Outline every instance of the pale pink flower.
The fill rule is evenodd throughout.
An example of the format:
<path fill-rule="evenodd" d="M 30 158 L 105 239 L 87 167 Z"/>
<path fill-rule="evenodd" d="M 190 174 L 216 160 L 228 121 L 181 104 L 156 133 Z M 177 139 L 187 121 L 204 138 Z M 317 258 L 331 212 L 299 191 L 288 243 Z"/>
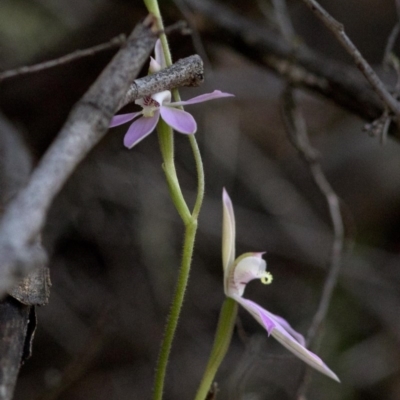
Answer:
<path fill-rule="evenodd" d="M 131 113 L 118 115 L 114 116 L 110 124 L 110 128 L 121 125 L 133 120 L 124 138 L 124 145 L 130 149 L 150 134 L 155 129 L 160 117 L 170 126 L 179 133 L 188 134 L 194 134 L 197 130 L 197 125 L 195 120 L 191 114 L 176 107 L 199 103 L 219 98 L 230 97 L 234 95 L 216 90 L 211 93 L 200 95 L 186 101 L 171 102 L 171 92 L 167 90 L 137 100 L 134 102 L 142 107 L 142 111 Z M 158 40 L 155 47 L 155 58 L 151 58 L 149 70 L 151 74 L 165 67 L 165 62 L 160 41 Z"/>
<path fill-rule="evenodd" d="M 246 309 L 266 330 L 269 336 L 271 335 L 296 356 L 315 369 L 333 379 L 339 382 L 337 375 L 316 355 L 308 350 L 305 346 L 305 341 L 303 336 L 294 330 L 286 320 L 268 311 L 252 301 L 242 297 L 246 286 L 248 282 L 254 279 L 260 279 L 264 283 L 271 283 L 272 279 L 272 275 L 266 271 L 266 263 L 262 256 L 265 253 L 247 253 L 235 259 L 235 220 L 233 206 L 230 197 L 224 188 L 223 193 L 223 217 L 222 254 L 224 273 L 224 289 L 226 296 L 232 298 Z"/>

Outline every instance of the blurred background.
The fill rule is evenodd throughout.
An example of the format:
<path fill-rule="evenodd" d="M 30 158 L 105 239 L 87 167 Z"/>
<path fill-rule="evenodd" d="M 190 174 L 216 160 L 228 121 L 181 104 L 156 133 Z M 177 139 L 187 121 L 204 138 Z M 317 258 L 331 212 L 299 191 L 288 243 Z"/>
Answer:
<path fill-rule="evenodd" d="M 127 125 L 112 129 L 74 173 L 53 204 L 43 236 L 44 243 L 49 252 L 52 285 L 49 305 L 38 309 L 38 327 L 33 345 L 33 357 L 22 367 L 15 395 L 15 400 L 149 399 L 157 356 L 180 262 L 183 226 L 168 196 L 156 135 L 151 135 L 131 151 L 121 144 Z M 172 34 L 171 43 L 174 60 L 199 52 L 206 63 L 205 83 L 201 88 L 181 90 L 184 99 L 217 89 L 233 93 L 235 97 L 189 107 L 199 126 L 196 136 L 202 152 L 206 176 L 206 195 L 201 215 L 189 287 L 168 370 L 165 400 L 193 398 L 210 352 L 218 316 L 223 299 L 221 252 L 222 187 L 227 188 L 235 207 L 237 222 L 237 253 L 265 250 L 269 271 L 275 276 L 272 286 L 262 286 L 257 280 L 247 285 L 246 296 L 289 321 L 297 331 L 306 334 L 317 309 L 331 256 L 332 229 L 326 200 L 314 184 L 308 168 L 288 139 L 281 116 L 282 93 L 286 80 L 242 56 L 234 46 L 215 41 L 201 12 L 191 12 L 189 5 L 179 0 L 161 2 L 166 24 L 189 17 L 195 37 Z M 341 198 L 346 241 L 339 278 L 323 329 L 318 355 L 341 377 L 340 385 L 317 373 L 312 373 L 306 399 L 400 400 L 400 141 L 389 138 L 385 145 L 362 130 L 366 122 L 327 100 L 308 91 L 294 90 L 305 119 L 313 146 L 320 152 L 322 168 L 336 193 Z M 110 40 L 121 32 L 126 34 L 147 14 L 141 0 L 1 0 L 0 5 L 0 70 L 43 61 Z M 18 127 L 36 163 L 56 136 L 72 107 L 116 52 L 111 50 L 48 70 L 0 82 L 0 109 Z M 219 399 L 238 400 L 295 399 L 305 367 L 262 329 L 252 317 L 241 310 L 229 353 L 217 376 Z M 387 39 L 397 20 L 394 0 L 325 0 L 320 2 L 346 27 L 346 32 L 377 71 L 385 78 L 381 63 Z M 309 46 L 324 57 L 351 65 L 351 60 L 301 0 L 289 0 L 288 7 L 297 35 Z M 196 173 L 187 137 L 176 134 L 176 151 L 179 177 L 189 204 L 195 203 Z M 267 14 L 272 7 L 268 0 L 245 2 L 223 1 L 231 10 L 266 27 L 272 23 Z"/>

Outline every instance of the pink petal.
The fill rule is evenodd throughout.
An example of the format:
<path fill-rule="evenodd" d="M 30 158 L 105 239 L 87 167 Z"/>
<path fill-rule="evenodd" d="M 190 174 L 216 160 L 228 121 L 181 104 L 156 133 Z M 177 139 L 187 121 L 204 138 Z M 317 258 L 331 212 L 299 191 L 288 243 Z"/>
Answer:
<path fill-rule="evenodd" d="M 110 128 L 121 125 L 132 120 L 138 116 L 142 114 L 142 112 L 135 112 L 137 113 L 133 113 L 123 114 L 117 115 L 113 117 L 110 123 Z"/>
<path fill-rule="evenodd" d="M 236 296 L 232 297 L 251 313 L 255 318 L 267 331 L 270 334 L 285 347 L 297 357 L 315 369 L 322 373 L 339 382 L 340 381 L 336 374 L 316 355 L 303 346 L 304 340 L 301 335 L 295 331 L 290 326 L 283 318 L 276 316 L 250 300 Z M 296 338 L 302 338 L 300 341 Z"/>
<path fill-rule="evenodd" d="M 255 319 L 267 330 L 269 336 L 275 328 L 279 325 L 276 320 L 268 315 L 268 312 L 258 305 L 250 300 L 243 298 L 239 296 L 232 296 L 232 298 L 242 305 L 246 310 L 252 314 Z"/>
<path fill-rule="evenodd" d="M 272 313 L 268 312 L 286 331 L 288 333 L 295 339 L 303 346 L 305 346 L 305 341 L 304 336 L 293 329 L 287 321 L 283 318 Z"/>
<path fill-rule="evenodd" d="M 159 112 L 155 112 L 153 117 L 142 117 L 133 122 L 124 137 L 124 145 L 130 149 L 146 137 L 153 131 L 156 126 L 159 119 Z"/>
<path fill-rule="evenodd" d="M 173 107 L 161 106 L 160 110 L 161 116 L 165 122 L 178 132 L 186 134 L 194 134 L 197 129 L 197 125 L 192 115 L 187 112 Z"/>
<path fill-rule="evenodd" d="M 228 97 L 234 97 L 234 95 L 232 94 L 222 92 L 218 90 L 216 90 L 211 93 L 209 93 L 197 96 L 191 99 L 184 101 L 170 103 L 171 106 L 177 106 L 186 105 L 204 102 L 207 101 L 219 98 Z"/>

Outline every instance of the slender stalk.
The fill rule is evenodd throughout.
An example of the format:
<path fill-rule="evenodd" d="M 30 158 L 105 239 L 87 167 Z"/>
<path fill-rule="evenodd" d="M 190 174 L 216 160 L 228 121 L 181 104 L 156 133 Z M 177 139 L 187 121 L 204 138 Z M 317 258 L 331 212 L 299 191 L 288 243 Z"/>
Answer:
<path fill-rule="evenodd" d="M 195 400 L 205 400 L 210 389 L 217 371 L 227 352 L 230 344 L 237 315 L 237 303 L 232 299 L 226 298 L 222 307 L 213 346 L 209 360 L 204 374 L 195 398 Z"/>
<path fill-rule="evenodd" d="M 197 227 L 197 220 L 192 220 L 186 227 L 182 260 L 181 266 L 173 300 L 169 315 L 167 321 L 166 328 L 159 356 L 158 361 L 155 379 L 153 398 L 155 400 L 161 400 L 163 396 L 163 392 L 167 366 L 172 344 L 177 326 L 183 302 L 190 271 L 192 257 Z"/>
<path fill-rule="evenodd" d="M 197 174 L 198 178 L 198 190 L 195 205 L 193 210 L 192 217 L 197 220 L 202 204 L 204 197 L 205 182 L 204 175 L 204 170 L 202 161 L 201 156 L 197 142 L 194 136 L 190 134 L 189 138 L 196 165 Z"/>
<path fill-rule="evenodd" d="M 171 198 L 177 210 L 185 225 L 189 223 L 191 219 L 191 214 L 182 193 L 176 171 L 174 155 L 174 138 L 172 130 L 161 118 L 157 127 L 160 148 L 164 162 L 163 167 L 166 177 Z"/>
<path fill-rule="evenodd" d="M 197 219 L 200 211 L 204 196 L 204 172 L 200 152 L 195 137 L 191 134 L 189 138 L 195 161 L 198 178 L 198 193 L 192 215 L 183 196 L 180 186 L 176 171 L 174 155 L 174 142 L 173 131 L 161 118 L 157 127 L 161 151 L 164 163 L 163 168 L 165 172 L 171 198 L 177 210 L 185 225 L 185 235 L 184 239 L 182 260 L 177 283 L 169 315 L 167 319 L 164 338 L 162 342 L 156 370 L 153 397 L 154 400 L 162 400 L 167 367 L 172 345 L 183 303 L 185 293 L 188 282 L 197 228 Z M 159 30 L 164 30 L 162 19 L 157 0 L 144 0 L 149 12 L 151 12 L 157 19 Z M 172 65 L 172 59 L 167 39 L 165 34 L 161 34 L 160 38 L 162 45 L 167 66 Z M 173 95 L 176 101 L 180 101 L 179 91 L 173 89 Z"/>

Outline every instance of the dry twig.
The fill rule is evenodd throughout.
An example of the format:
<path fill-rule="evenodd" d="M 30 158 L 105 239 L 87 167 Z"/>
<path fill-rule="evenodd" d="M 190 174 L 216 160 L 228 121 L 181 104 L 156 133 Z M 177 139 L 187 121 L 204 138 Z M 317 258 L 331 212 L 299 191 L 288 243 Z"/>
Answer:
<path fill-rule="evenodd" d="M 311 173 L 313 179 L 318 188 L 326 200 L 328 207 L 333 229 L 333 240 L 328 272 L 323 288 L 320 301 L 307 335 L 307 346 L 313 348 L 326 316 L 338 278 L 343 256 L 344 242 L 344 225 L 340 207 L 340 200 L 329 183 L 324 173 L 319 160 L 319 154 L 310 144 L 304 119 L 294 100 L 293 89 L 288 85 L 283 96 L 283 116 L 287 132 L 292 143 L 307 164 Z M 305 391 L 306 383 L 300 391 Z"/>
<path fill-rule="evenodd" d="M 0 389 L 0 399 L 5 400 L 12 400 L 15 386 L 20 367 L 25 360 L 30 357 L 30 344 L 35 327 L 36 320 L 34 310 L 31 304 L 22 303 L 8 296 L 0 302 Z M 31 168 L 31 160 L 27 149 L 20 138 L 19 133 L 5 117 L 0 114 L 0 185 L 2 189 L 0 193 L 0 209 L 12 199 L 21 187 L 27 182 Z M 35 291 L 40 287 L 34 287 L 35 295 L 35 300 L 39 299 L 42 304 L 47 300 L 46 282 L 42 282 L 41 293 Z M 31 288 L 28 284 L 24 293 L 24 297 L 31 297 Z M 46 271 L 47 267 L 43 266 L 42 271 Z"/>
<path fill-rule="evenodd" d="M 0 296 L 20 279 L 35 268 L 38 263 L 43 263 L 46 255 L 33 244 L 43 227 L 51 203 L 75 168 L 104 135 L 108 129 L 110 121 L 128 92 L 129 84 L 139 72 L 154 46 L 157 35 L 151 20 L 147 19 L 146 23 L 138 26 L 128 39 L 125 47 L 120 50 L 88 91 L 73 109 L 57 138 L 48 150 L 33 173 L 29 182 L 8 208 L 0 224 Z M 186 59 L 169 68 L 168 76 L 164 71 L 136 81 L 130 90 L 130 101 L 151 93 L 184 84 L 195 85 L 201 83 L 203 74 L 201 61 L 195 55 L 188 60 L 195 60 L 194 67 L 187 72 L 184 67 L 188 65 Z"/>
<path fill-rule="evenodd" d="M 16 69 L 10 70 L 0 73 L 0 81 L 22 75 L 34 73 L 38 72 L 68 63 L 85 57 L 92 56 L 100 52 L 114 48 L 121 47 L 126 41 L 126 36 L 122 34 L 110 40 L 109 42 L 94 46 L 90 48 L 83 50 L 77 50 L 71 53 L 61 57 L 30 66 L 26 66 L 20 67 Z"/>
<path fill-rule="evenodd" d="M 334 191 L 326 177 L 319 161 L 320 154 L 314 149 L 310 143 L 304 118 L 296 103 L 292 87 L 289 83 L 283 93 L 283 100 L 282 115 L 289 138 L 295 148 L 307 164 L 314 182 L 323 196 L 325 197 L 328 207 L 333 229 L 334 236 L 329 264 L 329 268 L 318 307 L 307 335 L 307 347 L 314 347 L 327 313 L 338 278 L 342 260 L 344 245 L 344 226 L 343 219 L 340 208 L 340 200 Z M 284 14 L 278 21 L 281 33 L 285 40 L 290 41 L 295 41 L 294 33 L 289 16 L 287 12 L 285 0 L 274 0 L 275 7 L 279 6 L 277 11 Z M 303 396 L 306 391 L 308 380 L 306 375 L 299 391 L 299 397 Z M 295 50 L 292 57 L 296 57 Z"/>
<path fill-rule="evenodd" d="M 111 119 L 128 90 L 129 84 L 139 72 L 142 66 L 147 60 L 154 46 L 157 36 L 155 28 L 154 19 L 148 18 L 144 23 L 137 26 L 127 41 L 126 46 L 121 49 L 84 96 L 75 106 L 55 141 L 43 157 L 32 175 L 28 184 L 19 194 L 6 211 L 0 225 L 0 294 L 2 295 L 20 279 L 34 269 L 37 264 L 43 262 L 47 256 L 33 244 L 43 228 L 48 210 L 53 200 L 75 168 L 95 145 L 106 133 Z M 139 82 L 137 95 L 141 97 L 147 86 L 142 88 Z M 171 84 L 169 79 L 167 86 Z"/>
<path fill-rule="evenodd" d="M 364 75 L 373 89 L 378 95 L 386 106 L 391 110 L 396 117 L 397 124 L 400 130 L 400 103 L 391 95 L 370 65 L 364 58 L 357 48 L 346 34 L 343 25 L 336 20 L 323 8 L 320 5 L 316 0 L 302 0 L 335 36 L 348 53 L 353 59 L 356 65 Z"/>
<path fill-rule="evenodd" d="M 217 41 L 228 45 L 249 59 L 261 65 L 270 69 L 294 85 L 314 91 L 333 101 L 338 105 L 368 121 L 372 121 L 380 117 L 384 110 L 382 103 L 375 93 L 359 74 L 357 69 L 347 65 L 335 62 L 311 50 L 304 45 L 296 46 L 296 58 L 293 58 L 293 46 L 285 41 L 282 37 L 266 27 L 256 23 L 235 12 L 230 8 L 212 0 L 184 0 L 195 12 L 203 17 L 203 22 L 200 29 L 203 34 L 207 34 Z"/>

